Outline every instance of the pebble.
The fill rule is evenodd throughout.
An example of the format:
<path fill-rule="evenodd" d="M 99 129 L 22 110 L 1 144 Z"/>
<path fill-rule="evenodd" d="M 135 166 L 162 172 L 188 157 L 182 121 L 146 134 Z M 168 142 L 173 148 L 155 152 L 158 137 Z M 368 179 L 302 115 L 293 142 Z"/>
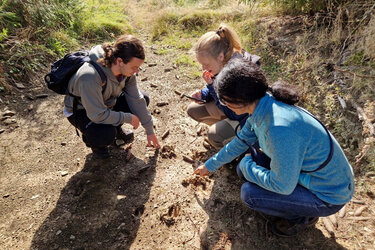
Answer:
<path fill-rule="evenodd" d="M 124 195 L 117 195 L 117 200 L 121 200 L 126 198 L 126 196 Z"/>
<path fill-rule="evenodd" d="M 117 146 L 120 146 L 125 144 L 125 141 L 121 139 L 116 139 L 115 143 L 116 143 Z"/>
<path fill-rule="evenodd" d="M 75 240 L 75 236 L 73 235 L 71 235 L 70 238 L 70 240 Z"/>
<path fill-rule="evenodd" d="M 32 200 L 38 198 L 40 196 L 38 194 L 31 197 Z"/>
<path fill-rule="evenodd" d="M 62 147 L 63 146 L 66 146 L 68 144 L 65 142 L 61 142 Z"/>
<path fill-rule="evenodd" d="M 156 66 L 158 64 L 156 63 L 149 63 L 148 66 L 151 67 Z"/>
<path fill-rule="evenodd" d="M 14 119 L 7 119 L 3 122 L 7 125 L 15 124 L 16 122 L 16 120 Z"/>
<path fill-rule="evenodd" d="M 180 79 L 179 75 L 175 75 L 175 78 L 179 80 Z"/>
<path fill-rule="evenodd" d="M 7 198 L 11 195 L 10 194 L 7 194 L 3 195 L 3 198 Z"/>
<path fill-rule="evenodd" d="M 61 171 L 61 175 L 62 177 L 68 175 L 68 172 L 66 171 Z"/>
<path fill-rule="evenodd" d="M 0 133 L 1 135 L 4 131 L 5 133 L 5 129 L 0 129 Z"/>
<path fill-rule="evenodd" d="M 34 106 L 32 104 L 28 106 L 28 110 L 29 112 L 33 110 Z"/>
<path fill-rule="evenodd" d="M 168 72 L 172 71 L 172 68 L 166 68 L 165 67 L 164 72 Z"/>
<path fill-rule="evenodd" d="M 148 77 L 145 77 L 140 80 L 142 81 L 147 81 L 148 79 Z"/>
<path fill-rule="evenodd" d="M 61 229 L 60 231 L 59 229 L 56 233 L 56 235 L 58 235 L 62 233 Z"/>
<path fill-rule="evenodd" d="M 19 89 L 25 89 L 25 86 L 21 83 L 16 83 L 16 87 Z"/>

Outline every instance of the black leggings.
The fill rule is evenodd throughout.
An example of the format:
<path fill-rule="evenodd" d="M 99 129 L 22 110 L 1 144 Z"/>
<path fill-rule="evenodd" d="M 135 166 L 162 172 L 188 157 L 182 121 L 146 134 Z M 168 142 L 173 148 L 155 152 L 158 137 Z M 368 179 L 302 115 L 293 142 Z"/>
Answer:
<path fill-rule="evenodd" d="M 88 147 L 104 147 L 112 144 L 116 136 L 117 132 L 116 127 L 112 125 L 108 124 L 98 124 L 94 123 L 87 117 L 86 110 L 77 110 L 72 116 L 68 117 L 69 122 L 75 127 L 80 130 L 82 134 L 82 138 Z M 118 98 L 115 105 L 113 109 L 115 111 L 121 111 L 127 113 L 131 113 L 130 109 L 125 97 L 125 94 L 122 92 Z M 150 100 L 147 94 L 141 91 L 148 107 Z"/>

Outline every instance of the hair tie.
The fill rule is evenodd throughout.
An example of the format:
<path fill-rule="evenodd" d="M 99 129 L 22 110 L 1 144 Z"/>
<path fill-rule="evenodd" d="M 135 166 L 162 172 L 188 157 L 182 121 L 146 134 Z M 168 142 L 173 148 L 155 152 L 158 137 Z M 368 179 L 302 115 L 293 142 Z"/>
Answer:
<path fill-rule="evenodd" d="M 216 33 L 219 37 L 224 38 L 225 37 L 224 32 L 224 31 L 221 26 L 216 32 Z"/>

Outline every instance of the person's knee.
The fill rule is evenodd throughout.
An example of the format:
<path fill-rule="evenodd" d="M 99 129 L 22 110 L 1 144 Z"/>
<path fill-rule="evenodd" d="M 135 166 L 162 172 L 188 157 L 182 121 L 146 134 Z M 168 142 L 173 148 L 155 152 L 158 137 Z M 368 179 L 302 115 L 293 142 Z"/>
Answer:
<path fill-rule="evenodd" d="M 217 149 L 219 149 L 223 147 L 224 146 L 223 143 L 224 139 L 216 132 L 216 130 L 215 126 L 211 126 L 208 131 L 207 136 L 208 140 L 211 145 Z"/>
<path fill-rule="evenodd" d="M 194 103 L 192 103 L 188 105 L 187 110 L 187 114 L 193 119 L 200 122 L 202 120 L 198 114 L 199 113 L 197 108 L 195 104 L 194 106 Z"/>
<path fill-rule="evenodd" d="M 150 100 L 149 96 L 146 94 L 144 94 L 144 98 L 146 102 L 146 106 L 149 106 Z"/>
<path fill-rule="evenodd" d="M 111 125 L 97 124 L 91 124 L 87 130 L 85 132 L 86 139 L 88 143 L 92 147 L 100 147 L 107 146 L 113 143 L 116 135 L 116 129 L 115 127 Z"/>
<path fill-rule="evenodd" d="M 142 91 L 139 91 L 142 93 L 143 97 L 144 98 L 146 102 L 146 106 L 148 106 L 150 102 L 150 98 L 146 92 Z"/>
<path fill-rule="evenodd" d="M 241 187 L 241 194 L 240 192 L 241 199 L 247 206 L 253 209 L 254 207 L 254 206 L 253 202 L 251 198 L 252 198 L 252 185 L 255 185 L 249 182 L 245 182 Z"/>

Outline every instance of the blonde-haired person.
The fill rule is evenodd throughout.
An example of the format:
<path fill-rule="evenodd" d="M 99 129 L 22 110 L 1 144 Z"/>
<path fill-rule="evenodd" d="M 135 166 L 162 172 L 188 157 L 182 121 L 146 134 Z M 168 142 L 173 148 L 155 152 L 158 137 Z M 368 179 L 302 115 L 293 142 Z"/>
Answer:
<path fill-rule="evenodd" d="M 203 78 L 207 84 L 205 89 L 195 91 L 192 95 L 193 97 L 204 100 L 205 102 L 195 101 L 188 106 L 187 112 L 190 117 L 199 122 L 202 122 L 210 126 L 208 133 L 208 139 L 211 145 L 218 149 L 222 147 L 232 139 L 235 135 L 234 129 L 240 122 L 243 127 L 248 114 L 238 115 L 225 106 L 221 105 L 214 90 L 213 85 L 216 76 L 223 68 L 227 64 L 234 58 L 243 58 L 250 61 L 260 66 L 260 57 L 249 53 L 243 50 L 238 36 L 234 30 L 225 24 L 221 24 L 219 28 L 215 31 L 211 31 L 204 34 L 198 41 L 194 47 L 194 51 L 198 62 L 202 65 L 203 73 Z"/>
<path fill-rule="evenodd" d="M 129 133 L 121 127 L 123 123 L 128 123 L 132 125 L 134 129 L 137 129 L 140 122 L 146 130 L 148 145 L 152 145 L 156 148 L 160 147 L 159 143 L 154 131 L 152 117 L 147 108 L 149 101 L 149 97 L 138 89 L 136 75 L 139 71 L 139 67 L 143 64 L 145 57 L 144 49 L 141 41 L 137 38 L 131 35 L 122 35 L 116 39 L 114 44 L 106 43 L 93 47 L 89 52 L 90 63 L 84 63 L 70 79 L 68 88 L 70 95 L 65 96 L 64 105 L 64 113 L 72 125 L 81 131 L 83 140 L 87 146 L 91 148 L 95 157 L 102 158 L 109 158 L 108 146 L 117 138 L 129 142 L 134 139 L 134 135 L 131 130 Z M 103 85 L 99 72 L 95 67 L 99 67 L 100 71 L 104 73 L 107 80 L 105 85 Z"/>

